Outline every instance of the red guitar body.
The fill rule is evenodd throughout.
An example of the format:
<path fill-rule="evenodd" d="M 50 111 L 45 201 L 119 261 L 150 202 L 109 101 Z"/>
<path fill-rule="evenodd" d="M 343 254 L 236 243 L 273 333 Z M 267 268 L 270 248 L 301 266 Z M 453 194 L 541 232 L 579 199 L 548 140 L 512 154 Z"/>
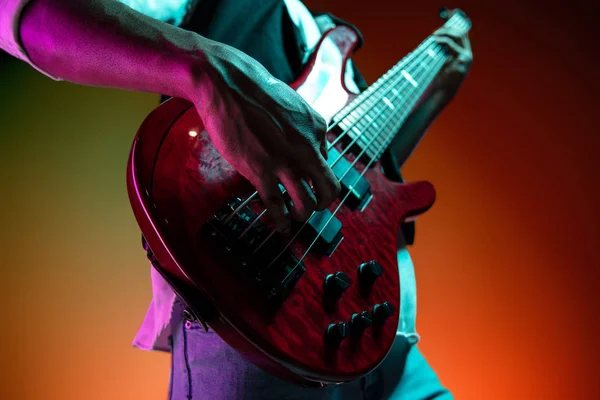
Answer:
<path fill-rule="evenodd" d="M 402 220 L 427 210 L 434 203 L 435 191 L 429 182 L 399 184 L 386 180 L 377 161 L 365 171 L 363 162 L 357 162 L 354 167 L 362 173 L 370 185 L 373 198 L 363 210 L 342 205 L 335 215 L 342 224 L 343 239 L 330 256 L 309 252 L 302 261 L 305 269 L 283 301 L 274 305 L 257 293 L 254 282 L 241 272 L 239 255 L 211 236 L 211 231 L 206 229 L 207 222 L 235 198 L 246 199 L 255 190 L 220 155 L 203 129 L 203 125 L 191 103 L 180 99 L 171 99 L 154 110 L 142 124 L 134 141 L 127 167 L 127 181 L 130 200 L 138 223 L 150 249 L 152 262 L 182 300 L 224 340 L 249 360 L 272 374 L 297 383 L 322 385 L 346 382 L 362 376 L 377 367 L 390 350 L 398 328 L 400 303 L 400 285 L 396 252 L 397 234 Z M 314 53 L 309 67 L 293 87 L 318 111 L 329 120 L 355 96 L 347 90 L 343 82 L 344 67 L 358 39 L 353 30 L 342 26 L 331 30 L 324 36 Z M 391 305 L 391 315 L 382 323 L 370 326 L 358 335 L 351 335 L 336 344 L 326 339 L 326 331 L 331 324 L 350 321 L 352 314 L 373 311 L 373 306 L 386 302 Z M 325 277 L 342 271 L 350 278 L 350 286 L 331 302 L 325 301 Z M 366 292 L 359 282 L 359 265 L 373 260 L 381 265 L 383 273 Z M 310 243 L 297 241 L 287 250 L 299 260 Z M 339 199 L 328 208 L 332 211 L 339 205 Z M 327 85 L 322 85 L 324 74 L 328 74 Z"/>

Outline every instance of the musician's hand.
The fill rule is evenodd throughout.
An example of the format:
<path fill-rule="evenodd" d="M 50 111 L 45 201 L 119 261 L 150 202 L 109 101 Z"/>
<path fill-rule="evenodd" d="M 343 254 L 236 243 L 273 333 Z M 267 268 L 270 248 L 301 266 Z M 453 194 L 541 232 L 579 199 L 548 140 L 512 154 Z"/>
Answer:
<path fill-rule="evenodd" d="M 203 43 L 203 54 L 208 65 L 202 65 L 197 74 L 194 95 L 190 96 L 196 107 L 209 135 L 222 156 L 239 172 L 255 186 L 278 230 L 284 232 L 289 230 L 290 219 L 278 183 L 285 187 L 293 203 L 290 213 L 295 219 L 304 220 L 316 209 L 323 210 L 337 197 L 340 188 L 338 182 L 326 161 L 326 121 L 317 113 L 289 86 L 271 76 L 262 65 L 239 51 L 215 42 Z M 314 186 L 314 194 L 309 185 L 309 181 Z"/>
<path fill-rule="evenodd" d="M 467 34 L 463 35 L 455 29 L 447 27 L 442 27 L 433 34 L 434 39 L 447 50 L 450 56 L 432 85 L 431 92 L 443 91 L 449 101 L 456 93 L 466 77 L 471 67 L 473 59 L 470 41 Z"/>

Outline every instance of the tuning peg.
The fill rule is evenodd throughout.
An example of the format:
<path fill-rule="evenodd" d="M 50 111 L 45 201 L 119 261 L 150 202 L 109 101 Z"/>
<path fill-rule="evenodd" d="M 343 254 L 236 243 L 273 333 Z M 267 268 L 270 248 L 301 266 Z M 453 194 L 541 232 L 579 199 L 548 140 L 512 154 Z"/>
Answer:
<path fill-rule="evenodd" d="M 447 6 L 443 6 L 442 8 L 441 6 L 439 13 L 441 18 L 446 21 L 449 19 L 450 15 L 450 11 Z"/>

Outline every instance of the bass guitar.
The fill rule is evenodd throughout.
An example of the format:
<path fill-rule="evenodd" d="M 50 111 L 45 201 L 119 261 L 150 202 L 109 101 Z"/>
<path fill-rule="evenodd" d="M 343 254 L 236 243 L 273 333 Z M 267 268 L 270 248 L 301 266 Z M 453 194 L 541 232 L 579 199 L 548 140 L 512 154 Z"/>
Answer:
<path fill-rule="evenodd" d="M 305 100 L 329 122 L 328 161 L 342 188 L 339 198 L 327 209 L 314 213 L 307 221 L 294 225 L 291 236 L 282 237 L 272 227 L 253 187 L 222 158 L 206 133 L 193 104 L 181 99 L 173 98 L 161 104 L 143 121 L 134 140 L 127 166 L 127 187 L 132 208 L 142 233 L 148 257 L 197 320 L 214 330 L 222 339 L 256 365 L 277 376 L 296 383 L 322 385 L 342 383 L 358 378 L 376 368 L 390 351 L 399 324 L 400 286 L 396 250 L 397 231 L 402 222 L 429 209 L 435 200 L 435 190 L 429 182 L 397 183 L 387 179 L 381 169 L 381 156 L 449 56 L 430 36 L 366 90 L 357 95 L 347 91 L 343 77 L 344 68 L 359 39 L 355 31 L 345 26 L 337 26 L 324 34 L 301 77 L 291 85 Z M 445 24 L 466 33 L 471 25 L 465 14 L 457 10 L 448 14 Z"/>

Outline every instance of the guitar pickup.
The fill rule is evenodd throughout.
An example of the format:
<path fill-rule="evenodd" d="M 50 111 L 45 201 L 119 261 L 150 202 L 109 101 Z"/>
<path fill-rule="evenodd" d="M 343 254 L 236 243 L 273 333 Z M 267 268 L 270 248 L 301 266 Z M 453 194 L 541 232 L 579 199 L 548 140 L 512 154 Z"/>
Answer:
<path fill-rule="evenodd" d="M 306 223 L 306 225 L 302 230 L 303 223 L 298 222 L 294 222 L 293 231 L 297 229 L 301 229 L 301 234 L 304 240 L 309 244 L 316 239 L 316 241 L 312 249 L 319 253 L 329 256 L 332 254 L 344 238 L 341 231 L 342 225 L 341 221 L 334 216 L 328 209 L 320 211 L 316 211 Z"/>
<path fill-rule="evenodd" d="M 335 175 L 340 180 L 341 192 L 341 198 L 347 196 L 345 203 L 353 209 L 363 209 L 368 203 L 372 197 L 370 190 L 370 185 L 366 179 L 358 172 L 344 156 L 340 157 L 340 153 L 336 148 L 332 147 L 328 152 L 328 163 Z"/>
<path fill-rule="evenodd" d="M 306 269 L 303 263 L 289 251 L 285 251 L 286 247 L 278 234 L 271 235 L 272 230 L 259 221 L 255 221 L 258 215 L 247 206 L 239 207 L 244 202 L 240 199 L 236 199 L 220 209 L 202 225 L 200 232 L 203 236 L 202 240 L 211 239 L 214 243 L 214 248 L 229 260 L 225 264 L 238 266 L 230 272 L 243 274 L 245 278 L 249 278 L 263 298 L 273 305 L 281 304 L 289 295 Z"/>

